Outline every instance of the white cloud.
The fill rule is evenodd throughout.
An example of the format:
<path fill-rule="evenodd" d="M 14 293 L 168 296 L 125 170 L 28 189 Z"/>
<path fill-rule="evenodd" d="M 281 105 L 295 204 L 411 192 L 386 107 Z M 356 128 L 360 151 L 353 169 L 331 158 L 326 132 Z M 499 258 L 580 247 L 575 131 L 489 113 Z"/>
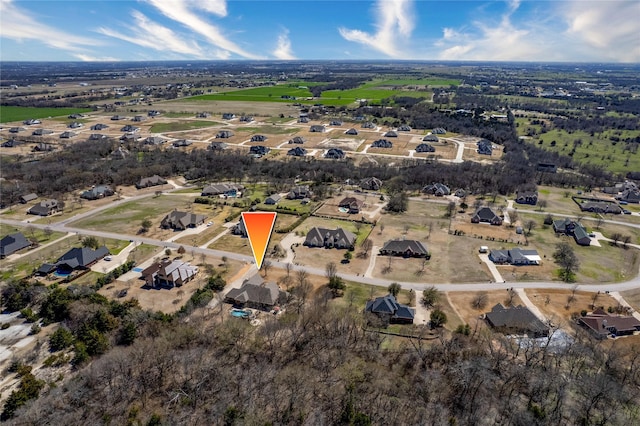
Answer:
<path fill-rule="evenodd" d="M 375 8 L 376 16 L 376 22 L 375 26 L 377 30 L 374 34 L 355 29 L 338 28 L 340 35 L 346 40 L 359 43 L 381 52 L 391 57 L 402 57 L 406 55 L 402 46 L 410 37 L 415 25 L 412 0 L 378 0 Z"/>
<path fill-rule="evenodd" d="M 0 5 L 2 12 L 0 15 L 0 23 L 2 28 L 0 36 L 20 41 L 27 40 L 36 40 L 57 49 L 73 52 L 87 51 L 85 46 L 94 46 L 102 44 L 97 40 L 86 37 L 77 36 L 42 23 L 37 21 L 29 12 L 23 10 L 15 5 L 12 0 L 1 0 Z"/>
<path fill-rule="evenodd" d="M 619 61 L 636 62 L 640 61 L 640 1 L 575 1 L 564 3 L 561 12 L 567 26 L 565 36 L 571 40 L 582 45 L 580 51 L 585 55 Z"/>
<path fill-rule="evenodd" d="M 120 59 L 112 57 L 97 57 L 89 55 L 78 53 L 76 53 L 72 55 L 74 56 L 82 61 L 87 62 L 115 62 L 120 61 Z"/>
<path fill-rule="evenodd" d="M 288 36 L 289 32 L 286 28 L 278 37 L 277 47 L 273 52 L 273 56 L 279 59 L 288 60 L 292 60 L 296 58 L 291 49 L 291 42 Z"/>
<path fill-rule="evenodd" d="M 109 28 L 102 27 L 97 30 L 101 34 L 120 39 L 144 47 L 160 51 L 169 51 L 185 55 L 201 58 L 207 57 L 198 44 L 193 41 L 187 41 L 183 40 L 172 30 L 152 21 L 138 11 L 134 10 L 131 14 L 135 22 L 132 35 L 127 35 Z"/>
<path fill-rule="evenodd" d="M 226 2 L 222 0 L 208 1 L 186 0 L 148 0 L 148 3 L 152 5 L 168 18 L 180 23 L 189 29 L 203 36 L 212 44 L 221 49 L 246 58 L 255 59 L 261 59 L 260 57 L 246 51 L 223 35 L 221 30 L 217 26 L 210 24 L 194 11 L 198 10 L 216 14 L 220 16 L 226 16 Z"/>

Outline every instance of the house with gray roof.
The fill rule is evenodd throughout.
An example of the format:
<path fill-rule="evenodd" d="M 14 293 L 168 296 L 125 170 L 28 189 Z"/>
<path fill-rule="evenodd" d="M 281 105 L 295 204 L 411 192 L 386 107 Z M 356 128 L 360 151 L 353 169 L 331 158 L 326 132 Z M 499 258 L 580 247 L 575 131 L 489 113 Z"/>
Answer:
<path fill-rule="evenodd" d="M 254 117 L 252 116 L 241 116 L 239 120 L 241 122 L 249 123 L 250 122 L 254 121 Z"/>
<path fill-rule="evenodd" d="M 385 137 L 398 137 L 398 135 L 396 131 L 390 130 L 383 135 Z"/>
<path fill-rule="evenodd" d="M 241 215 L 239 222 L 231 228 L 231 231 L 233 235 L 239 235 L 246 238 L 248 235 L 242 216 Z"/>
<path fill-rule="evenodd" d="M 437 135 L 438 134 L 446 134 L 446 130 L 443 128 L 434 128 L 433 130 L 432 128 L 432 133 Z"/>
<path fill-rule="evenodd" d="M 109 127 L 108 125 L 100 123 L 98 123 L 90 127 L 90 130 L 94 131 L 98 131 L 103 130 Z"/>
<path fill-rule="evenodd" d="M 24 204 L 25 204 L 38 198 L 37 194 L 33 193 L 28 193 L 30 194 L 26 194 L 20 197 L 20 202 Z"/>
<path fill-rule="evenodd" d="M 283 198 L 278 194 L 273 194 L 271 195 L 265 199 L 264 203 L 268 205 L 275 205 Z"/>
<path fill-rule="evenodd" d="M 141 278 L 145 280 L 146 286 L 156 288 L 168 288 L 179 287 L 191 281 L 198 274 L 198 268 L 180 260 L 174 260 L 172 261 L 166 260 L 152 265 L 141 272 Z"/>
<path fill-rule="evenodd" d="M 635 190 L 631 189 L 625 189 L 620 195 L 616 196 L 616 199 L 620 201 L 624 201 L 624 202 L 636 204 L 640 203 L 640 190 L 636 189 Z"/>
<path fill-rule="evenodd" d="M 46 274 L 55 271 L 65 275 L 77 270 L 84 270 L 88 269 L 94 264 L 109 254 L 108 249 L 104 246 L 94 249 L 88 247 L 72 248 L 58 259 L 56 263 L 52 264 L 43 264 L 40 272 Z"/>
<path fill-rule="evenodd" d="M 307 150 L 301 147 L 297 147 L 290 149 L 287 151 L 287 155 L 290 156 L 292 156 L 303 157 L 307 155 Z"/>
<path fill-rule="evenodd" d="M 589 246 L 591 242 L 591 240 L 585 228 L 580 223 L 570 219 L 569 217 L 564 219 L 553 221 L 553 227 L 555 232 L 559 234 L 563 234 L 573 236 L 575 241 L 578 245 Z"/>
<path fill-rule="evenodd" d="M 522 204 L 536 205 L 538 200 L 538 195 L 537 191 L 518 190 L 516 193 L 515 203 Z"/>
<path fill-rule="evenodd" d="M 3 258 L 12 254 L 18 251 L 31 246 L 33 244 L 20 232 L 16 233 L 7 235 L 0 240 L 0 258 Z"/>
<path fill-rule="evenodd" d="M 361 124 L 361 127 L 365 129 L 375 129 L 376 127 L 376 125 L 374 123 L 370 122 L 365 122 Z"/>
<path fill-rule="evenodd" d="M 293 187 L 286 196 L 287 199 L 301 199 L 313 197 L 313 193 L 310 189 L 308 185 L 299 185 Z"/>
<path fill-rule="evenodd" d="M 165 216 L 161 222 L 161 228 L 170 228 L 174 230 L 184 230 L 188 228 L 194 228 L 204 223 L 206 216 L 189 212 L 184 212 L 175 210 Z"/>
<path fill-rule="evenodd" d="M 29 209 L 28 212 L 30 214 L 42 216 L 48 216 L 58 212 L 59 208 L 58 205 L 58 201 L 54 199 L 48 199 L 40 202 Z"/>
<path fill-rule="evenodd" d="M 380 255 L 395 256 L 401 256 L 406 258 L 413 257 L 430 259 L 430 255 L 423 243 L 416 240 L 388 240 L 379 251 Z"/>
<path fill-rule="evenodd" d="M 207 146 L 207 150 L 214 151 L 221 151 L 226 149 L 229 147 L 227 143 L 221 142 L 217 142 L 213 141 Z"/>
<path fill-rule="evenodd" d="M 158 136 L 149 136 L 144 140 L 144 144 L 149 145 L 161 145 L 167 141 L 163 138 Z"/>
<path fill-rule="evenodd" d="M 346 131 L 345 130 L 345 134 L 350 135 L 358 135 L 358 131 L 354 128 L 351 128 Z"/>
<path fill-rule="evenodd" d="M 332 159 L 344 159 L 346 156 L 343 150 L 338 148 L 330 148 L 326 153 L 323 158 Z"/>
<path fill-rule="evenodd" d="M 537 251 L 533 249 L 523 249 L 519 247 L 506 250 L 491 250 L 489 257 L 491 261 L 497 264 L 509 264 L 517 266 L 530 265 L 539 265 L 541 261 L 541 258 Z"/>
<path fill-rule="evenodd" d="M 74 137 L 77 136 L 77 133 L 70 131 L 64 131 L 66 132 L 62 132 L 59 136 L 59 138 L 64 139 L 69 139 Z"/>
<path fill-rule="evenodd" d="M 398 303 L 396 299 L 393 295 L 389 294 L 389 295 L 377 298 L 366 302 L 365 311 L 374 314 L 383 320 L 387 324 L 412 324 L 415 317 L 415 309 L 403 304 Z"/>
<path fill-rule="evenodd" d="M 140 128 L 132 125 L 130 125 L 129 124 L 124 126 L 120 129 L 120 131 L 130 133 L 136 133 L 140 131 Z"/>
<path fill-rule="evenodd" d="M 434 183 L 430 185 L 426 185 L 422 190 L 423 193 L 438 196 L 446 196 L 451 194 L 450 188 L 441 183 Z"/>
<path fill-rule="evenodd" d="M 431 134 L 424 136 L 422 139 L 423 142 L 439 142 L 439 138 L 434 134 Z"/>
<path fill-rule="evenodd" d="M 171 145 L 176 148 L 182 147 L 186 147 L 191 145 L 194 143 L 190 140 L 184 139 L 180 139 L 175 141 Z"/>
<path fill-rule="evenodd" d="M 257 145 L 255 146 L 251 146 L 249 150 L 249 154 L 261 157 L 269 153 L 271 149 L 268 147 L 261 145 Z"/>
<path fill-rule="evenodd" d="M 230 120 L 236 118 L 235 114 L 231 113 L 223 113 L 222 115 L 222 119 L 226 120 Z"/>
<path fill-rule="evenodd" d="M 615 203 L 606 201 L 601 201 L 589 200 L 579 204 L 581 211 L 586 211 L 594 213 L 611 214 L 622 214 L 622 208 Z"/>
<path fill-rule="evenodd" d="M 329 125 L 334 126 L 342 126 L 343 124 L 344 123 L 340 120 L 335 119 L 330 121 Z"/>
<path fill-rule="evenodd" d="M 360 181 L 359 185 L 361 189 L 377 191 L 381 189 L 383 182 L 379 179 L 375 177 L 368 177 L 370 178 L 365 178 Z"/>
<path fill-rule="evenodd" d="M 54 145 L 46 143 L 39 143 L 33 147 L 32 151 L 37 152 L 50 152 L 55 150 L 56 148 Z"/>
<path fill-rule="evenodd" d="M 216 138 L 221 139 L 226 139 L 230 138 L 234 136 L 234 134 L 232 131 L 228 130 L 221 130 L 216 134 Z"/>
<path fill-rule="evenodd" d="M 371 146 L 373 148 L 392 148 L 394 144 L 390 141 L 386 139 L 379 139 L 375 141 L 374 141 Z"/>
<path fill-rule="evenodd" d="M 364 201 L 353 197 L 346 197 L 338 203 L 339 208 L 346 209 L 349 214 L 359 214 L 362 209 L 364 205 Z"/>
<path fill-rule="evenodd" d="M 502 218 L 495 213 L 491 208 L 487 207 L 480 207 L 471 218 L 471 223 L 489 223 L 492 225 L 498 225 L 498 226 L 502 224 Z"/>
<path fill-rule="evenodd" d="M 483 155 L 487 155 L 491 156 L 492 152 L 493 146 L 491 142 L 485 139 L 483 139 L 477 142 L 477 153 Z"/>
<path fill-rule="evenodd" d="M 417 153 L 421 153 L 434 152 L 436 151 L 435 147 L 432 146 L 425 143 L 422 143 L 418 145 L 415 150 Z"/>
<path fill-rule="evenodd" d="M 41 136 L 53 134 L 54 132 L 53 130 L 45 129 L 40 128 L 42 129 L 37 129 L 32 132 L 32 135 L 35 136 Z"/>
<path fill-rule="evenodd" d="M 521 306 L 507 308 L 499 303 L 493 307 L 491 311 L 485 314 L 485 319 L 490 326 L 497 331 L 506 334 L 526 334 L 530 337 L 538 338 L 548 336 L 549 331 L 549 327 L 537 318 L 528 308 Z"/>
<path fill-rule="evenodd" d="M 263 310 L 269 310 L 278 305 L 285 304 L 288 298 L 288 292 L 281 290 L 277 283 L 265 281 L 258 272 L 257 274 L 244 281 L 240 288 L 233 288 L 226 293 L 225 300 L 226 303 L 230 303 L 238 307 L 246 307 Z"/>
<path fill-rule="evenodd" d="M 202 196 L 219 196 L 235 198 L 238 197 L 242 190 L 244 190 L 244 186 L 239 184 L 227 183 L 217 183 L 215 184 L 211 184 L 204 187 L 201 193 Z"/>
<path fill-rule="evenodd" d="M 408 125 L 402 125 L 397 128 L 398 131 L 409 132 L 412 130 L 410 126 Z"/>
<path fill-rule="evenodd" d="M 311 126 L 310 127 L 310 132 L 324 133 L 326 130 L 325 126 L 323 125 L 313 125 Z"/>
<path fill-rule="evenodd" d="M 252 142 L 263 142 L 267 140 L 268 139 L 265 135 L 255 134 L 257 135 L 253 135 L 250 140 Z"/>
<path fill-rule="evenodd" d="M 310 247 L 317 247 L 343 249 L 353 249 L 356 239 L 356 235 L 349 231 L 339 228 L 332 230 L 318 227 L 314 227 L 308 232 L 303 245 Z"/>
<path fill-rule="evenodd" d="M 109 138 L 106 135 L 97 133 L 93 133 L 89 136 L 88 140 L 94 141 L 105 140 Z"/>
<path fill-rule="evenodd" d="M 136 184 L 136 188 L 139 189 L 162 185 L 166 184 L 167 182 L 166 180 L 157 175 L 154 175 L 150 177 L 143 178 Z"/>
<path fill-rule="evenodd" d="M 81 194 L 81 198 L 89 200 L 93 200 L 100 199 L 105 197 L 114 195 L 115 193 L 111 187 L 107 185 L 99 185 L 93 187 L 90 189 L 85 191 Z"/>
<path fill-rule="evenodd" d="M 294 137 L 287 142 L 290 144 L 302 144 L 307 140 L 303 137 L 299 136 L 296 136 Z"/>

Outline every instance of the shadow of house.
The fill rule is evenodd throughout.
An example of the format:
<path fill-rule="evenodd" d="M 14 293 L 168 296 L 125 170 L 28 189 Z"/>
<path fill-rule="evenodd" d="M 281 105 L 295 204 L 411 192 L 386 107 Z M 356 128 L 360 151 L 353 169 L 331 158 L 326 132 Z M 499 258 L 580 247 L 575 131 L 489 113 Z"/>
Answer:
<path fill-rule="evenodd" d="M 141 277 L 145 282 L 145 286 L 153 288 L 168 288 L 179 287 L 191 281 L 198 274 L 198 268 L 180 260 L 175 260 L 171 261 L 168 260 L 153 264 L 141 272 Z"/>
<path fill-rule="evenodd" d="M 592 313 L 578 319 L 577 323 L 588 331 L 598 339 L 605 339 L 610 336 L 613 337 L 631 335 L 640 330 L 640 321 L 632 316 L 626 316 L 610 315 L 601 309 L 597 309 Z"/>
<path fill-rule="evenodd" d="M 429 259 L 430 255 L 425 246 L 420 241 L 414 240 L 391 240 L 386 242 L 379 252 L 380 255 L 393 256 L 401 256 L 405 258 L 415 257 L 418 258 L 425 258 Z"/>
<path fill-rule="evenodd" d="M 240 288 L 233 288 L 227 292 L 225 299 L 225 303 L 230 303 L 237 307 L 247 307 L 266 311 L 270 310 L 276 306 L 285 303 L 288 297 L 288 292 L 281 290 L 277 283 L 265 281 L 259 273 L 246 280 L 245 280 Z"/>
<path fill-rule="evenodd" d="M 4 237 L 0 241 L 0 258 L 3 258 L 25 248 L 32 246 L 32 244 L 21 232 L 17 232 L 19 233 L 10 234 Z"/>
<path fill-rule="evenodd" d="M 157 175 L 154 175 L 150 177 L 143 178 L 135 185 L 137 189 L 141 189 L 166 184 L 167 182 L 166 180 Z"/>
<path fill-rule="evenodd" d="M 498 226 L 502 224 L 502 218 L 495 213 L 491 208 L 487 207 L 480 207 L 475 213 L 472 217 L 471 220 L 472 223 L 489 223 L 492 225 L 496 225 Z"/>
<path fill-rule="evenodd" d="M 198 226 L 203 224 L 206 219 L 206 216 L 189 212 L 185 212 L 174 210 L 162 219 L 161 223 L 161 227 L 167 229 L 180 230 L 184 230 L 188 228 L 194 228 Z"/>
<path fill-rule="evenodd" d="M 353 249 L 356 239 L 356 235 L 341 228 L 337 228 L 333 230 L 315 227 L 308 232 L 303 245 L 309 247 L 317 247 L 343 249 Z"/>
<path fill-rule="evenodd" d="M 507 308 L 499 303 L 493 307 L 491 311 L 485 314 L 485 318 L 488 324 L 495 330 L 504 334 L 525 334 L 532 338 L 546 337 L 549 333 L 549 327 L 537 318 L 528 308 L 521 306 Z"/>
<path fill-rule="evenodd" d="M 58 212 L 59 210 L 59 204 L 57 200 L 53 199 L 47 199 L 49 200 L 44 200 L 30 208 L 27 213 L 41 216 L 48 216 Z"/>
<path fill-rule="evenodd" d="M 398 303 L 396 299 L 393 295 L 389 294 L 389 295 L 377 298 L 366 303 L 365 312 L 371 313 L 377 316 L 386 324 L 412 324 L 415 317 L 415 309 L 403 304 Z"/>
<path fill-rule="evenodd" d="M 566 217 L 565 219 L 554 221 L 553 224 L 554 231 L 557 233 L 572 236 L 578 245 L 589 246 L 591 242 L 591 240 L 587 233 L 585 228 L 578 222 L 572 220 Z"/>

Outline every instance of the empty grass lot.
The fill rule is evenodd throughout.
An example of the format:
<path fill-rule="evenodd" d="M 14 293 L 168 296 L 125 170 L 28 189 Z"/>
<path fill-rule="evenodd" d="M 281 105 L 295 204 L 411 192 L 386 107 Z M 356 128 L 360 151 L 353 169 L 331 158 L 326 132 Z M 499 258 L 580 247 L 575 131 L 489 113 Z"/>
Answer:
<path fill-rule="evenodd" d="M 177 131 L 183 131 L 222 125 L 222 123 L 217 122 L 213 121 L 191 120 L 185 120 L 183 121 L 178 121 L 162 123 L 156 123 L 151 126 L 150 132 L 155 133 L 161 133 Z"/>
<path fill-rule="evenodd" d="M 65 116 L 76 113 L 84 113 L 91 112 L 91 109 L 75 108 L 45 108 L 29 107 L 7 106 L 0 106 L 0 122 L 3 123 L 9 122 L 22 121 L 33 118 L 35 119 L 52 117 Z"/>

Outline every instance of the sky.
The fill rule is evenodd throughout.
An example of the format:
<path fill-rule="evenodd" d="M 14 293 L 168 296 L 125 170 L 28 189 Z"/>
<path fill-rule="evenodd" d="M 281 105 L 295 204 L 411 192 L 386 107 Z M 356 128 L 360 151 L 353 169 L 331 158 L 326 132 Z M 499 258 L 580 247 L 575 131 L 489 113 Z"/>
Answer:
<path fill-rule="evenodd" d="M 394 60 L 529 61 L 558 62 L 640 62 L 640 0 L 516 0 L 500 1 L 466 0 L 158 0 L 37 0 L 0 0 L 0 61 L 138 61 L 161 60 Z"/>

